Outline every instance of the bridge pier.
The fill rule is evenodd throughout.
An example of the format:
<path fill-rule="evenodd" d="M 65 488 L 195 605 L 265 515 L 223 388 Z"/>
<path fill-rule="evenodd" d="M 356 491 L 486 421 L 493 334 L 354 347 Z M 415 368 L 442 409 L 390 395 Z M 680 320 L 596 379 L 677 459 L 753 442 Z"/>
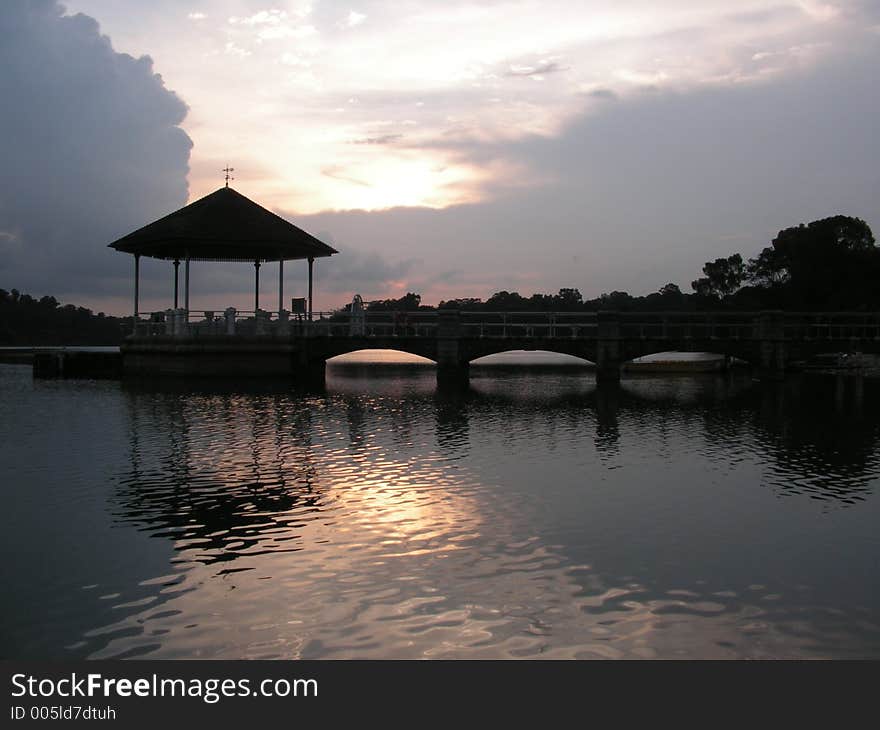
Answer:
<path fill-rule="evenodd" d="M 317 386 L 322 387 L 326 380 L 326 360 L 323 354 L 313 352 L 311 347 L 307 346 L 292 353 L 291 371 L 296 383 L 313 387 Z"/>
<path fill-rule="evenodd" d="M 784 318 L 784 311 L 765 311 L 760 314 L 758 321 L 758 333 L 760 356 L 760 363 L 759 376 L 768 379 L 780 379 L 784 377 L 786 365 L 786 352 Z"/>
<path fill-rule="evenodd" d="M 460 342 L 462 331 L 460 314 L 458 310 L 439 310 L 437 317 L 437 376 L 438 384 L 456 386 L 466 386 L 469 382 L 469 361 L 466 357 Z"/>
<path fill-rule="evenodd" d="M 466 362 L 465 364 L 452 367 L 442 367 L 438 365 L 436 372 L 438 385 L 444 387 L 455 388 L 455 389 L 467 387 L 469 384 L 469 366 Z"/>
<path fill-rule="evenodd" d="M 595 394 L 596 416 L 596 445 L 600 452 L 608 452 L 615 448 L 620 438 L 618 421 L 617 416 L 619 408 L 620 387 L 619 380 L 606 380 L 598 382 Z"/>
<path fill-rule="evenodd" d="M 615 382 L 619 381 L 621 376 L 622 355 L 621 348 L 620 320 L 619 313 L 614 311 L 598 311 L 597 316 L 597 322 L 598 328 L 597 339 L 596 382 L 606 381 Z"/>

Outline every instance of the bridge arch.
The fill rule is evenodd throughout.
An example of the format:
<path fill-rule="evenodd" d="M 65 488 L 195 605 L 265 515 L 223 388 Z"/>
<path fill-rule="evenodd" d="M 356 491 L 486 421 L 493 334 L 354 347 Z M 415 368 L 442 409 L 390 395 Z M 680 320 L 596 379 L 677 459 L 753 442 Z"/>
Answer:
<path fill-rule="evenodd" d="M 652 358 L 660 360 L 666 355 L 675 360 L 686 360 L 690 356 L 701 355 L 732 359 L 745 362 L 750 365 L 757 365 L 760 360 L 760 351 L 752 341 L 732 341 L 717 340 L 673 342 L 631 340 L 622 344 L 621 363 L 626 367 L 643 358 Z"/>
<path fill-rule="evenodd" d="M 625 371 L 632 372 L 677 372 L 688 373 L 715 372 L 725 369 L 729 363 L 730 356 L 723 353 L 714 352 L 687 352 L 666 350 L 632 358 L 623 362 L 622 366 Z"/>
<path fill-rule="evenodd" d="M 594 367 L 596 363 L 581 356 L 544 349 L 521 350 L 515 349 L 506 349 L 486 355 L 482 355 L 469 361 L 469 366 L 484 367 L 502 367 L 506 366 L 517 367 L 521 366 L 528 367 L 540 366 L 551 367 Z"/>
<path fill-rule="evenodd" d="M 325 358 L 325 365 L 363 365 L 376 364 L 436 366 L 436 360 L 419 353 L 404 349 L 377 348 L 362 348 L 333 355 Z"/>
<path fill-rule="evenodd" d="M 501 340 L 486 338 L 461 342 L 459 356 L 462 363 L 479 364 L 474 362 L 490 356 L 514 352 L 519 353 L 542 353 L 568 356 L 583 361 L 585 365 L 593 365 L 597 359 L 597 346 L 595 340 L 555 338 L 537 342 L 533 339 L 525 338 L 509 338 Z"/>

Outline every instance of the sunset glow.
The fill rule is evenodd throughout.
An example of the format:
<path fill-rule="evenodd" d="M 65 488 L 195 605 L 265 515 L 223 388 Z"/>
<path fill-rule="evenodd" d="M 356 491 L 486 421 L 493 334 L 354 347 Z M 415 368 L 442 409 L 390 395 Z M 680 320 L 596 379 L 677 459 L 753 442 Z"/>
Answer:
<path fill-rule="evenodd" d="M 838 214 L 860 217 L 877 228 L 876 66 L 880 53 L 880 9 L 858 0 L 717 0 L 694 2 L 527 0 L 425 2 L 282 0 L 194 0 L 25 2 L 9 3 L 5 64 L 18 70 L 8 96 L 5 186 L 15 192 L 0 223 L 0 259 L 19 289 L 49 294 L 111 314 L 129 311 L 129 262 L 106 256 L 106 244 L 220 188 L 226 166 L 234 168 L 232 188 L 336 248 L 342 254 L 316 267 L 315 307 L 327 312 L 361 295 L 366 302 L 418 292 L 424 305 L 457 298 L 487 298 L 497 291 L 552 293 L 575 287 L 588 298 L 615 291 L 646 295 L 671 282 L 688 293 L 704 262 L 739 251 L 747 261 L 787 226 Z M 196 306 L 245 309 L 253 304 L 251 271 L 233 267 L 212 272 L 200 265 L 192 272 Z M 147 262 L 139 293 L 146 308 L 163 310 L 173 295 L 168 268 Z M 303 267 L 290 266 L 287 291 L 302 295 Z M 274 296 L 275 283 L 263 276 L 263 296 Z M 15 171 L 33 170 L 26 182 Z"/>
<path fill-rule="evenodd" d="M 483 200 L 506 187 L 514 161 L 500 151 L 475 157 L 467 150 L 475 142 L 490 145 L 532 136 L 554 136 L 573 117 L 613 99 L 641 93 L 648 87 L 685 90 L 713 84 L 749 83 L 815 62 L 834 50 L 828 38 L 847 30 L 849 18 L 838 6 L 822 2 L 744 3 L 664 3 L 662 14 L 655 3 L 632 2 L 627 4 L 536 2 L 405 4 L 366 1 L 358 7 L 294 0 L 263 5 L 245 0 L 145 4 L 122 13 L 107 0 L 72 0 L 67 7 L 96 16 L 120 52 L 151 55 L 166 84 L 186 100 L 191 109 L 183 126 L 194 141 L 189 194 L 192 200 L 217 188 L 225 162 L 235 163 L 239 185 L 278 208 L 301 214 L 353 208 L 371 210 L 403 206 L 444 207 Z"/>

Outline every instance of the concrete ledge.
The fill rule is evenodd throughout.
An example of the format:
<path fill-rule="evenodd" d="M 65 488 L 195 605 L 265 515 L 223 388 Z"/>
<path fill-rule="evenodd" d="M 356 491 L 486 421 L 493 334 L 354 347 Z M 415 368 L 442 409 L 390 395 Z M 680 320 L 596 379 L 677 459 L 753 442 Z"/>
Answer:
<path fill-rule="evenodd" d="M 63 351 L 35 351 L 33 357 L 33 375 L 37 378 L 93 378 L 97 379 L 118 378 L 123 374 L 123 363 L 122 354 L 118 352 L 99 352 Z"/>
<path fill-rule="evenodd" d="M 272 376 L 294 377 L 297 373 L 292 355 L 289 351 L 256 350 L 238 351 L 227 350 L 209 351 L 191 348 L 144 351 L 124 351 L 123 356 L 123 373 L 127 376 L 163 376 L 222 377 L 245 378 Z"/>

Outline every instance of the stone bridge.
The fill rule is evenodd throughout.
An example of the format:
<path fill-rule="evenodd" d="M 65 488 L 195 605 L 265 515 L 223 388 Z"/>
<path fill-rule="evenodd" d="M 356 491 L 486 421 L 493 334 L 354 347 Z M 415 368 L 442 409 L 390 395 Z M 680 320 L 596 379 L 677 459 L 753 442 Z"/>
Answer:
<path fill-rule="evenodd" d="M 140 322 L 122 348 L 124 373 L 141 375 L 234 376 L 280 375 L 313 379 L 323 377 L 325 362 L 335 356 L 366 349 L 392 349 L 435 360 L 439 379 L 467 379 L 470 363 L 479 357 L 512 350 L 540 350 L 576 356 L 595 363 L 599 380 L 619 379 L 622 364 L 633 359 L 662 351 L 709 352 L 745 361 L 765 375 L 780 376 L 791 364 L 821 353 L 880 353 L 880 313 L 704 312 L 540 312 L 498 313 L 449 310 L 403 313 L 365 313 L 359 317 L 337 312 L 308 321 L 272 320 L 270 313 L 255 312 L 253 317 L 229 316 L 229 309 L 223 318 L 188 314 L 183 322 Z"/>

